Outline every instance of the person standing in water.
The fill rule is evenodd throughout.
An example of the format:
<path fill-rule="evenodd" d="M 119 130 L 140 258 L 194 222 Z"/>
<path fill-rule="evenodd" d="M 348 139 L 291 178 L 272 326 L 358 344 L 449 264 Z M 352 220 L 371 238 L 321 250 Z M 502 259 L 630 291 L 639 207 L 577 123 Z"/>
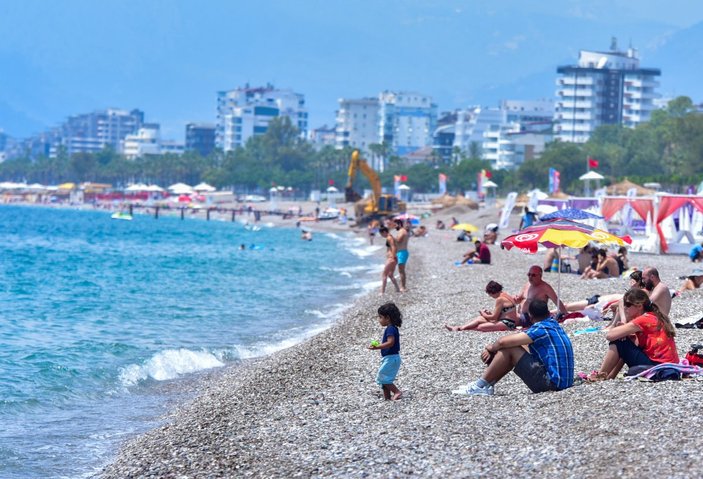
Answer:
<path fill-rule="evenodd" d="M 401 292 L 406 292 L 406 265 L 409 258 L 408 245 L 410 236 L 408 230 L 408 225 L 402 220 L 396 218 L 395 222 L 397 234 L 396 238 L 397 251 L 396 255 L 398 264 L 398 268 L 400 279 L 400 288 Z"/>

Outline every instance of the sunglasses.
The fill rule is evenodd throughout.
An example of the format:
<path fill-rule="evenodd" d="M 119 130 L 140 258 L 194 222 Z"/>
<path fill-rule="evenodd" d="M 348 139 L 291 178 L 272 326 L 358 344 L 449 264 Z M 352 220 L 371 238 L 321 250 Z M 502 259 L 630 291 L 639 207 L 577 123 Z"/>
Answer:
<path fill-rule="evenodd" d="M 628 308 L 630 307 L 640 305 L 636 303 L 624 302 L 623 303 L 624 308 Z"/>
<path fill-rule="evenodd" d="M 530 277 L 536 277 L 540 275 L 537 273 L 528 273 L 527 276 Z"/>

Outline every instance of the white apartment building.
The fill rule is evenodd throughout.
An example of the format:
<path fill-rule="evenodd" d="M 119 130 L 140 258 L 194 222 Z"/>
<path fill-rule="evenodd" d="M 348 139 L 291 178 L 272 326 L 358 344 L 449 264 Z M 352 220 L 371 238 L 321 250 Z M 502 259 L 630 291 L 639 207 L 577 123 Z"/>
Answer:
<path fill-rule="evenodd" d="M 465 152 L 469 152 L 472 142 L 481 147 L 484 140 L 484 133 L 492 128 L 494 129 L 507 123 L 507 115 L 505 110 L 501 108 L 474 106 L 466 109 L 457 111 L 457 118 L 455 128 L 454 146 Z"/>
<path fill-rule="evenodd" d="M 555 102 L 550 99 L 544 99 L 540 100 L 505 100 L 501 102 L 500 108 L 506 111 L 506 121 L 509 123 L 520 123 L 520 131 L 542 131 L 551 130 L 553 121 Z"/>
<path fill-rule="evenodd" d="M 126 158 L 132 160 L 147 154 L 156 155 L 161 154 L 160 141 L 160 128 L 158 124 L 146 124 L 135 134 L 131 134 L 126 136 L 122 144 L 122 151 Z"/>
<path fill-rule="evenodd" d="M 69 156 L 78 153 L 89 153 L 98 152 L 107 147 L 111 147 L 116 151 L 120 151 L 122 142 L 127 135 L 136 133 L 143 124 L 144 114 L 139 110 L 105 109 L 86 114 L 72 116 L 60 127 L 58 133 L 60 144 L 65 147 Z"/>
<path fill-rule="evenodd" d="M 435 130 L 437 122 L 437 105 L 433 103 L 431 97 L 423 94 L 412 92 L 399 92 L 385 91 L 379 94 L 379 118 L 378 133 L 379 143 L 384 142 L 391 146 L 395 155 L 404 156 L 426 146 L 432 146 L 432 136 Z"/>
<path fill-rule="evenodd" d="M 660 83 L 656 79 L 661 73 L 659 69 L 641 68 L 636 49 L 630 48 L 625 52 L 618 50 L 614 39 L 609 52 L 603 52 L 582 50 L 579 54 L 578 64 L 573 66 L 561 66 L 556 69 L 560 76 L 557 80 L 557 101 L 554 118 L 555 126 L 555 136 L 558 140 L 581 143 L 586 142 L 597 127 L 606 124 L 618 124 L 629 127 L 634 127 L 649 120 L 652 112 L 656 109 L 655 100 L 660 96 L 655 92 Z"/>
<path fill-rule="evenodd" d="M 310 129 L 309 140 L 317 150 L 319 150 L 327 146 L 336 147 L 336 127 L 329 127 L 326 125 L 322 126 L 311 130 Z"/>
<path fill-rule="evenodd" d="M 271 119 L 286 116 L 299 131 L 302 139 L 307 136 L 308 121 L 308 114 L 305 104 L 304 95 L 296 93 L 289 89 L 275 89 L 271 84 L 264 87 L 250 88 L 247 84 L 244 88 L 218 92 L 217 103 L 216 147 L 229 151 L 244 145 L 249 138 L 266 133 Z"/>
<path fill-rule="evenodd" d="M 380 107 L 378 98 L 347 99 L 339 98 L 339 108 L 336 113 L 335 138 L 335 148 L 340 149 L 349 146 L 360 150 L 367 154 L 369 153 L 369 145 L 382 142 L 379 138 L 379 113 Z"/>

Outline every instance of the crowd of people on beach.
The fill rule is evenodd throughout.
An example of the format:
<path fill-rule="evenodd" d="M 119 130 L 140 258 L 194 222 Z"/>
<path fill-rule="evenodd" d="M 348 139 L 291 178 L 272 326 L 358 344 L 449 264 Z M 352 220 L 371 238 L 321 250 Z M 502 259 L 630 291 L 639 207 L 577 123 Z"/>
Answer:
<path fill-rule="evenodd" d="M 511 371 L 515 372 L 533 393 L 557 391 L 571 387 L 575 380 L 592 382 L 617 378 L 624 365 L 628 366 L 627 375 L 637 375 L 656 370 L 656 377 L 663 379 L 681 378 L 681 373 L 691 372 L 689 366 L 680 364 L 675 340 L 676 329 L 669 317 L 673 299 L 683 290 L 699 288 L 703 282 L 703 268 L 683 278 L 685 282 L 678 291 L 663 283 L 658 270 L 650 266 L 640 270 L 630 266 L 626 247 L 613 252 L 588 244 L 573 258 L 559 257 L 559 250 L 548 250 L 543 267 L 532 264 L 527 273 L 527 281 L 516 295 L 509 294 L 498 281 L 490 280 L 484 290 L 495 302 L 493 308 L 479 310 L 478 315 L 461 325 L 444 324 L 447 331 L 512 332 L 485 346 L 480 355 L 487 368 L 479 378 L 453 393 L 465 395 L 493 395 L 496 383 Z M 576 317 L 610 320 L 604 328 L 608 348 L 599 370 L 575 374 L 573 346 L 561 323 Z M 629 288 L 623 293 L 605 293 L 566 304 L 557 295 L 554 289 L 543 277 L 545 271 L 560 271 L 553 266 L 572 259 L 579 265 L 574 270 L 582 279 L 629 278 Z M 380 349 L 383 359 L 377 378 L 386 399 L 400 399 L 402 394 L 394 384 L 400 365 L 400 328 L 402 315 L 394 303 L 385 303 L 378 311 L 380 324 L 386 327 L 382 343 L 373 343 L 369 349 Z M 396 237 L 387 226 L 378 226 L 379 233 L 386 240 L 387 256 L 381 291 L 385 292 L 386 280 L 390 279 L 398 291 L 406 291 L 404 267 L 399 285 L 393 276 L 396 265 L 407 263 L 407 244 L 410 226 L 398 219 L 395 223 Z M 466 253 L 458 264 L 473 262 L 490 265 L 490 251 L 485 241 L 476 240 L 474 249 Z M 691 261 L 696 263 L 703 254 L 691 252 Z M 556 307 L 553 311 L 548 308 L 550 302 Z"/>

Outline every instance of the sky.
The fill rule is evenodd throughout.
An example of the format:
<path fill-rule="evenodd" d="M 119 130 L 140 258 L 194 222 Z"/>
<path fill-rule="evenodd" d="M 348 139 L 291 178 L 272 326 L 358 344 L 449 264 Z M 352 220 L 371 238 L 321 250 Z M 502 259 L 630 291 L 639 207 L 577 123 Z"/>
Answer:
<path fill-rule="evenodd" d="M 662 68 L 662 94 L 687 94 L 697 101 L 703 101 L 703 86 L 698 85 L 703 62 L 690 61 L 703 39 L 703 3 L 698 0 L 637 0 L 542 0 L 533 2 L 505 0 L 499 2 L 444 0 L 275 1 L 189 0 L 63 0 L 57 3 L 40 0 L 0 0 L 0 129 L 19 138 L 59 124 L 68 116 L 111 107 L 144 110 L 147 121 L 162 124 L 162 137 L 183 141 L 185 124 L 192 121 L 215 122 L 216 92 L 246 85 L 257 86 L 269 83 L 305 94 L 311 128 L 333 124 L 338 99 L 375 96 L 382 90 L 409 90 L 431 95 L 442 112 L 477 104 L 493 106 L 501 99 L 554 98 L 557 65 L 575 63 L 580 49 L 607 50 L 614 35 L 623 49 L 631 44 L 640 50 L 643 66 Z"/>

